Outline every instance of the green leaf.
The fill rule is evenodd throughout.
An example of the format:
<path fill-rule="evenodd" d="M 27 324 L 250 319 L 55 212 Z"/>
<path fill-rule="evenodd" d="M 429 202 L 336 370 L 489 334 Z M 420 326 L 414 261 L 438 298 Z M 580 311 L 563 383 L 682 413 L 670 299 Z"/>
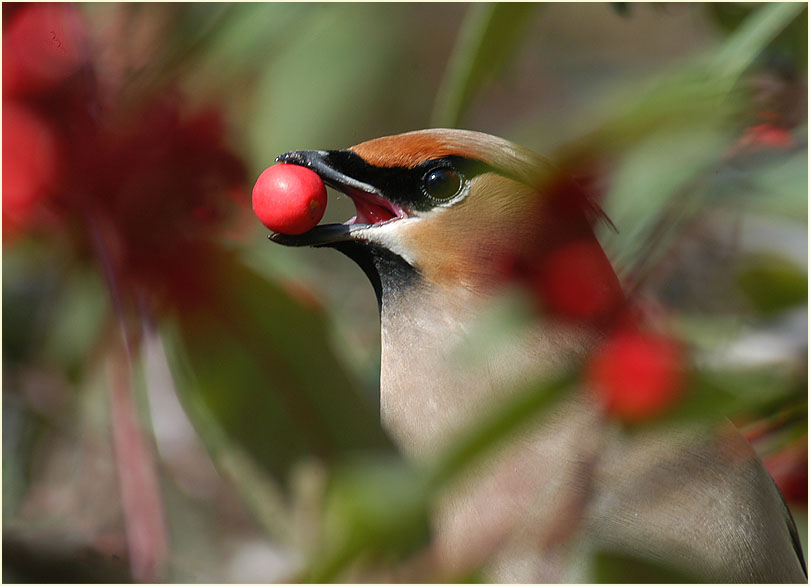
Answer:
<path fill-rule="evenodd" d="M 104 325 L 109 316 L 109 294 L 101 277 L 97 272 L 77 268 L 65 275 L 65 281 L 62 291 L 53 301 L 53 316 L 43 350 L 47 358 L 63 366 L 69 372 L 76 373 L 85 366 L 86 359 L 98 341 Z"/>
<path fill-rule="evenodd" d="M 797 66 L 806 66 L 807 61 L 807 7 L 801 3 L 789 3 L 796 11 L 796 17 L 776 34 L 771 33 L 772 40 L 766 50 L 788 55 L 796 61 Z M 728 32 L 734 32 L 744 23 L 753 11 L 757 9 L 757 3 L 731 3 L 715 2 L 707 4 L 708 12 L 718 24 Z M 790 8 L 775 9 L 790 12 Z M 805 13 L 800 17 L 798 16 L 801 11 Z"/>
<path fill-rule="evenodd" d="M 773 315 L 798 305 L 807 303 L 808 295 L 807 274 L 805 270 L 784 257 L 772 254 L 761 254 L 746 260 L 738 276 L 738 283 L 742 290 L 758 311 L 766 315 Z"/>
<path fill-rule="evenodd" d="M 457 126 L 477 89 L 501 68 L 517 47 L 534 8 L 532 3 L 484 3 L 471 5 L 460 31 L 437 96 L 430 124 L 435 127 L 453 127 Z"/>
<path fill-rule="evenodd" d="M 518 391 L 498 408 L 473 425 L 454 443 L 449 446 L 438 459 L 431 472 L 431 483 L 437 487 L 450 480 L 476 462 L 484 455 L 505 439 L 541 414 L 546 408 L 564 396 L 576 379 L 576 375 L 572 373 L 565 373 L 555 378 L 534 384 Z"/>
<path fill-rule="evenodd" d="M 604 208 L 619 230 L 618 234 L 604 229 L 600 237 L 625 276 L 642 279 L 648 267 L 654 266 L 682 225 L 693 217 L 713 192 L 704 188 L 711 171 L 719 166 L 730 146 L 737 124 L 734 115 L 745 107 L 744 94 L 736 88 L 738 79 L 773 38 L 795 18 L 802 6 L 788 5 L 767 5 L 752 13 L 720 49 L 678 68 L 641 88 L 623 92 L 608 109 L 612 113 L 600 124 L 563 147 L 555 158 L 575 168 L 579 161 L 622 156 Z"/>
<path fill-rule="evenodd" d="M 441 488 L 461 474 L 504 440 L 540 415 L 544 409 L 563 396 L 575 379 L 573 374 L 567 373 L 556 378 L 530 386 L 517 392 L 500 407 L 469 427 L 454 443 L 450 445 L 428 470 L 419 469 L 399 458 L 368 460 L 350 465 L 338 471 L 331 494 L 324 551 L 313 561 L 308 578 L 314 582 L 326 582 L 334 579 L 356 559 L 362 556 L 402 556 L 427 541 L 427 520 L 433 498 Z"/>
<path fill-rule="evenodd" d="M 398 558 L 427 543 L 430 535 L 429 526 L 430 494 L 425 474 L 400 458 L 377 458 L 353 462 L 341 468 L 334 476 L 328 499 L 324 533 L 325 541 L 324 551 L 316 559 L 310 571 L 309 578 L 312 582 L 321 583 L 332 581 L 360 554 L 365 558 Z"/>
<path fill-rule="evenodd" d="M 180 368 L 178 386 L 182 396 L 194 393 L 230 438 L 242 446 L 269 474 L 278 479 L 286 479 L 293 465 L 304 457 L 332 463 L 348 454 L 373 450 L 392 450 L 391 443 L 380 427 L 379 416 L 331 352 L 322 314 L 293 300 L 281 289 L 243 266 L 230 253 L 216 253 L 208 264 L 211 286 L 205 307 L 180 313 L 175 319 L 174 354 L 186 357 L 172 365 Z"/>
<path fill-rule="evenodd" d="M 600 104 L 598 118 L 582 116 L 579 124 L 575 124 L 575 134 L 559 150 L 554 159 L 562 164 L 617 154 L 636 145 L 638 141 L 665 130 L 681 132 L 689 128 L 730 128 L 729 123 L 736 124 L 733 115 L 744 105 L 736 85 L 740 77 L 774 37 L 794 20 L 804 4 L 769 4 L 755 11 L 719 49 L 706 53 L 699 58 L 677 66 L 670 71 L 634 87 L 625 87 L 606 103 Z M 671 169 L 678 165 L 678 158 L 671 161 Z"/>
<path fill-rule="evenodd" d="M 595 554 L 593 560 L 593 573 L 595 582 L 600 583 L 699 583 L 705 581 L 689 573 L 687 569 L 675 567 L 671 565 L 656 562 L 638 557 L 610 552 L 602 551 Z"/>
<path fill-rule="evenodd" d="M 734 34 L 724 45 L 722 49 L 713 56 L 711 67 L 716 75 L 737 77 L 743 73 L 753 61 L 781 31 L 785 29 L 807 6 L 802 3 L 780 3 L 766 4 L 745 20 L 738 30 Z"/>
<path fill-rule="evenodd" d="M 693 424 L 712 424 L 723 418 L 743 413 L 753 413 L 767 410 L 774 405 L 783 404 L 793 398 L 796 375 L 766 367 L 747 368 L 699 369 L 692 372 L 686 386 L 687 390 L 681 402 L 663 417 L 642 425 L 662 425 L 667 426 L 678 423 Z"/>
<path fill-rule="evenodd" d="M 54 250 L 34 242 L 24 241 L 3 252 L 3 281 L 2 285 L 3 335 L 2 343 L 4 369 L 10 364 L 41 360 L 41 352 L 47 342 L 51 325 L 56 316 L 54 299 L 59 298 L 67 280 L 64 262 Z"/>
<path fill-rule="evenodd" d="M 806 146 L 787 153 L 779 152 L 755 165 L 747 171 L 740 181 L 728 182 L 727 187 L 731 192 L 728 196 L 744 198 L 747 209 L 773 215 L 778 215 L 803 222 L 807 222 L 808 190 L 807 151 Z M 796 140 L 807 145 L 806 131 L 804 136 Z"/>
<path fill-rule="evenodd" d="M 289 506 L 280 483 L 276 481 L 257 465 L 256 461 L 245 448 L 230 438 L 223 424 L 207 407 L 203 397 L 196 391 L 197 381 L 192 363 L 183 346 L 181 333 L 175 324 L 165 324 L 161 331 L 161 336 L 171 370 L 186 412 L 220 473 L 234 486 L 245 504 L 268 534 L 280 541 L 287 543 L 292 541 L 292 524 L 289 514 Z"/>
<path fill-rule="evenodd" d="M 720 159 L 724 146 L 728 144 L 728 137 L 711 124 L 704 127 L 690 126 L 676 132 L 670 130 L 656 133 L 636 142 L 626 153 L 617 169 L 605 201 L 604 210 L 618 228 L 618 232 L 601 227 L 600 238 L 620 269 L 637 272 L 641 265 L 654 266 L 681 224 L 699 209 L 699 196 L 703 194 L 692 185 L 695 179 L 712 168 Z"/>

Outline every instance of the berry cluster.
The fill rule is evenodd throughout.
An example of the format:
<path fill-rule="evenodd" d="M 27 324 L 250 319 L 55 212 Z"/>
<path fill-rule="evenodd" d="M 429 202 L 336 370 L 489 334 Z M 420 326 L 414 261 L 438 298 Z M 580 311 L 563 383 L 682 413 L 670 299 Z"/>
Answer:
<path fill-rule="evenodd" d="M 140 93 L 137 102 L 127 102 L 103 80 L 110 72 L 101 70 L 89 49 L 95 43 L 76 4 L 23 4 L 4 9 L 3 62 L 3 229 L 6 245 L 27 234 L 68 236 L 74 254 L 100 261 L 112 271 L 122 290 L 161 305 L 166 301 L 180 304 L 203 289 L 206 253 L 234 206 L 234 200 L 247 204 L 244 164 L 226 145 L 221 108 L 214 106 L 190 112 L 182 93 L 174 87 L 159 86 Z"/>

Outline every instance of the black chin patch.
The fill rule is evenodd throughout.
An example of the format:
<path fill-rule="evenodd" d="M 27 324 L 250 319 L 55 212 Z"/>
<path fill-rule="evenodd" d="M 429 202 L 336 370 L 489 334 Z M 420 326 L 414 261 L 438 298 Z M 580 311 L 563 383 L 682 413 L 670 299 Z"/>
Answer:
<path fill-rule="evenodd" d="M 417 284 L 420 279 L 419 272 L 399 256 L 383 248 L 369 243 L 353 241 L 347 241 L 329 245 L 347 256 L 359 265 L 370 281 L 374 289 L 378 304 L 378 310 L 382 310 L 383 296 L 394 295 Z"/>

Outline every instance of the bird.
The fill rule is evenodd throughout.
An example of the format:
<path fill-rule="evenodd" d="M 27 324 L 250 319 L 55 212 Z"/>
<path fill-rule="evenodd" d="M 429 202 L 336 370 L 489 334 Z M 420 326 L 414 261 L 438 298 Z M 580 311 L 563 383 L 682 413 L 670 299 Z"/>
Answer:
<path fill-rule="evenodd" d="M 584 189 L 536 152 L 496 136 L 470 130 L 426 129 L 372 139 L 344 149 L 291 151 L 278 156 L 275 162 L 305 166 L 318 174 L 327 185 L 351 197 L 357 215 L 343 224 L 322 224 L 300 235 L 271 234 L 271 240 L 282 245 L 334 248 L 356 262 L 370 280 L 379 303 L 381 339 L 380 412 L 382 424 L 408 459 L 429 463 L 440 450 L 523 383 L 552 376 L 588 356 L 615 322 L 626 319 L 627 295 L 593 231 L 602 211 Z M 611 423 L 587 393 L 574 392 L 456 481 L 440 499 L 433 522 L 436 557 L 448 575 L 463 575 L 464 570 L 484 563 L 486 579 L 496 582 L 591 582 L 588 552 L 606 551 L 685 570 L 700 582 L 807 582 L 806 568 L 795 524 L 773 480 L 743 436 L 726 420 L 710 430 L 660 426 L 627 434 Z M 459 366 L 458 348 L 471 345 L 476 328 L 506 287 L 512 282 L 529 283 L 547 314 L 488 348 L 483 358 Z M 563 265 L 574 280 L 556 289 L 547 267 Z"/>

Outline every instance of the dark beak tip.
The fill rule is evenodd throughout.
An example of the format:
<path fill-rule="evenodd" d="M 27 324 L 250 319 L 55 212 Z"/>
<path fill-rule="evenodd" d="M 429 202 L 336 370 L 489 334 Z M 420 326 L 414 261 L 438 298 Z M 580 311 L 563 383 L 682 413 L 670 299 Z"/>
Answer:
<path fill-rule="evenodd" d="M 274 232 L 266 237 L 271 241 L 271 242 L 285 246 L 295 247 L 306 246 L 306 244 L 302 243 L 297 237 Z"/>
<path fill-rule="evenodd" d="M 304 159 L 299 152 L 295 151 L 291 151 L 278 155 L 276 158 L 274 163 L 300 164 L 299 165 L 306 163 Z"/>

